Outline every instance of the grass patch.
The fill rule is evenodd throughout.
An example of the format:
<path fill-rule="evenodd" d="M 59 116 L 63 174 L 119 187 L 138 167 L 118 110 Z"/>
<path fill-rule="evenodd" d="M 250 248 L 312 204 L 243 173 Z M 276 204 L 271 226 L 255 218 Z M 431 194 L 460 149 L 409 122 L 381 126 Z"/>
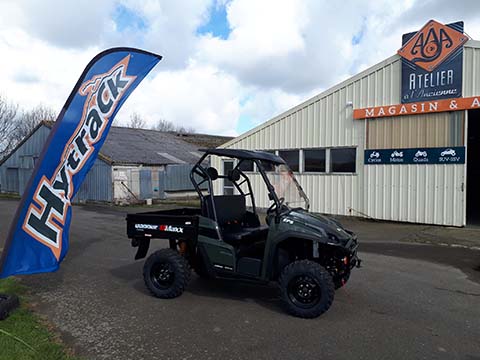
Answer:
<path fill-rule="evenodd" d="M 17 280 L 10 278 L 0 280 L 0 293 L 12 293 L 20 296 L 21 306 L 16 310 L 6 319 L 0 322 L 0 360 L 30 360 L 34 359 L 51 360 L 79 360 L 80 358 L 68 355 L 65 349 L 48 329 L 47 325 L 42 321 L 40 317 L 31 311 L 26 303 L 28 296 L 26 290 Z"/>

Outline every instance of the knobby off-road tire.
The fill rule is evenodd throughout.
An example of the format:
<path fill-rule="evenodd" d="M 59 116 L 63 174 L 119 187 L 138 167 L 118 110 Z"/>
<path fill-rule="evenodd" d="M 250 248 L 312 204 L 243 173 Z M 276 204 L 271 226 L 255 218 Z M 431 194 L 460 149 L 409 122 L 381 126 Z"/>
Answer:
<path fill-rule="evenodd" d="M 143 270 L 143 275 L 146 286 L 154 296 L 165 299 L 175 298 L 181 295 L 184 291 L 190 279 L 191 271 L 188 262 L 177 252 L 171 249 L 161 249 L 150 255 L 146 261 Z"/>
<path fill-rule="evenodd" d="M 3 320 L 7 318 L 11 312 L 13 312 L 19 305 L 19 298 L 15 295 L 4 294 L 0 294 L 0 320 Z"/>
<path fill-rule="evenodd" d="M 331 276 L 325 268 L 315 262 L 307 260 L 300 260 L 287 265 L 282 272 L 279 281 L 279 285 L 282 302 L 286 311 L 292 315 L 303 318 L 314 318 L 319 316 L 328 310 L 333 302 L 335 290 L 334 284 Z"/>

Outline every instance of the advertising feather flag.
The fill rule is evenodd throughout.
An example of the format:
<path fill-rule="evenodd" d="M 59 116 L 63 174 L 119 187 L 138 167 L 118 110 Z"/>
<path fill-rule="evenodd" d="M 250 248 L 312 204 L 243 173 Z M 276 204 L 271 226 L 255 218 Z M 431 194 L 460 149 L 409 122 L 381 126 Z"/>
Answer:
<path fill-rule="evenodd" d="M 114 117 L 126 99 L 156 64 L 161 60 L 161 56 L 134 48 L 114 48 L 101 52 L 88 64 L 63 107 L 48 138 L 18 207 L 10 228 L 0 262 L 0 278 L 18 274 L 30 274 L 55 271 L 67 253 L 69 244 L 69 229 L 72 213 L 71 202 L 88 172 L 93 165 L 110 129 Z"/>

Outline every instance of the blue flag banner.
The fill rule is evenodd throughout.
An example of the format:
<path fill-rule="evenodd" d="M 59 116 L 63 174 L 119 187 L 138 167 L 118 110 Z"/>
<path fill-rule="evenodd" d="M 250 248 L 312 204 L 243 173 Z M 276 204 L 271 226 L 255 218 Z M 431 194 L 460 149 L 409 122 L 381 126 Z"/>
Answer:
<path fill-rule="evenodd" d="M 67 253 L 69 245 L 69 229 L 72 213 L 71 202 L 88 172 L 93 165 L 110 129 L 114 117 L 126 99 L 156 64 L 161 60 L 161 56 L 133 48 L 113 48 L 100 53 L 88 64 L 66 102 L 48 138 L 18 207 L 7 238 L 0 262 L 0 278 L 18 274 L 28 274 L 55 271 Z"/>

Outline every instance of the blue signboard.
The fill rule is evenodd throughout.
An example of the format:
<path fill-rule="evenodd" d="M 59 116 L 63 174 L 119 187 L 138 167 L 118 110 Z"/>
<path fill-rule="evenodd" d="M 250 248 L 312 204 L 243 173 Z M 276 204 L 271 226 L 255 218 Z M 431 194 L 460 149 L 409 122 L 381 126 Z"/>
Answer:
<path fill-rule="evenodd" d="M 462 96 L 463 43 L 469 38 L 463 32 L 463 22 L 458 22 L 446 25 L 430 20 L 420 31 L 403 35 L 402 42 L 402 47 L 398 52 L 402 59 L 402 74 L 401 103 L 408 103 L 444 99 L 457 98 Z"/>
<path fill-rule="evenodd" d="M 465 147 L 443 147 L 441 148 L 419 148 L 397 149 L 373 149 L 365 150 L 364 157 L 364 165 L 392 165 L 415 164 L 465 164 Z"/>

